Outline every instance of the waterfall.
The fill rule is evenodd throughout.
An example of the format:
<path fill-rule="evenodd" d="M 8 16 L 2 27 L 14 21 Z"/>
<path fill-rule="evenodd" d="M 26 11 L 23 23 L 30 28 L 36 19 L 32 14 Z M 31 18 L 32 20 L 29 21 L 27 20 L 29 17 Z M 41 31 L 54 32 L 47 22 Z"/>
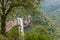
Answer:
<path fill-rule="evenodd" d="M 23 19 L 21 18 L 17 18 L 18 22 L 18 25 L 20 25 L 19 29 L 19 33 L 21 30 L 22 35 L 24 35 L 24 30 Z"/>

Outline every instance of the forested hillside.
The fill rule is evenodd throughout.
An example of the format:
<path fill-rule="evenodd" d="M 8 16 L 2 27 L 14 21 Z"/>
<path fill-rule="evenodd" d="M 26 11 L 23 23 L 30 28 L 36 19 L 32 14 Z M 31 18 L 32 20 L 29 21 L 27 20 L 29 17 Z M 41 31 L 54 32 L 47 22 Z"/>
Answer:
<path fill-rule="evenodd" d="M 60 10 L 58 9 L 56 10 L 55 11 L 50 13 L 51 14 L 48 14 L 52 21 L 55 23 L 57 31 L 57 35 L 59 35 L 60 37 L 60 30 L 59 32 L 60 28 Z"/>
<path fill-rule="evenodd" d="M 56 26 L 55 23 L 51 21 L 51 19 L 48 18 L 49 16 L 48 16 L 45 14 L 46 12 L 44 11 L 44 9 L 41 8 L 40 2 L 42 2 L 42 0 L 28 0 L 28 1 L 27 0 L 0 0 L 0 4 L 1 6 L 0 6 L 0 40 L 57 40 L 57 38 L 58 36 L 56 35 Z M 20 25 L 18 25 L 18 23 L 13 20 L 16 19 L 18 21 L 17 18 L 22 18 L 23 19 L 23 24 L 24 26 L 22 26 L 24 28 L 24 34 L 22 35 L 22 32 L 20 32 L 21 30 L 18 28 L 21 27 L 21 21 L 20 21 Z M 8 27 L 11 28 L 8 32 L 6 31 L 7 29 L 6 29 Z M 10 22 L 10 24 L 9 25 L 7 25 Z M 14 26 L 12 27 L 13 24 Z M 16 25 L 14 25 L 16 23 Z M 43 0 L 44 1 L 44 0 Z M 7 25 L 7 26 L 6 25 Z M 26 26 L 25 26 L 26 25 Z M 12 27 L 12 28 L 11 27 Z"/>
<path fill-rule="evenodd" d="M 41 4 L 41 6 L 44 10 L 46 12 L 46 14 L 49 20 L 50 20 L 55 23 L 56 29 L 57 29 L 56 32 L 57 33 L 57 40 L 60 40 L 59 38 L 60 38 L 60 31 L 59 30 L 60 30 L 60 3 L 59 3 L 59 0 L 53 0 L 53 1 L 51 0 L 51 1 L 47 0 Z M 53 1 L 55 1 L 53 2 Z"/>

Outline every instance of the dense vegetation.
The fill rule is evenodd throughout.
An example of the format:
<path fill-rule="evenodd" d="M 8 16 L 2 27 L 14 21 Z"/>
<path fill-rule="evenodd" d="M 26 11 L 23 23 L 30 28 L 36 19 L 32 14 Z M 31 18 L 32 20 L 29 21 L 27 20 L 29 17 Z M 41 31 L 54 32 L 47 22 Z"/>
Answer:
<path fill-rule="evenodd" d="M 44 14 L 45 12 L 41 9 L 40 4 L 41 1 L 40 0 L 28 0 L 28 1 L 27 0 L 7 0 L 7 6 L 6 5 L 4 6 L 4 5 L 1 5 L 4 6 L 3 9 L 0 9 L 0 10 L 2 10 L 2 12 L 0 16 L 0 22 L 1 24 L 0 24 L 2 29 L 0 31 L 2 31 L 2 33 L 0 32 L 0 34 L 1 36 L 0 36 L 0 40 L 20 40 L 21 39 L 21 40 L 57 40 L 57 37 L 56 37 L 56 28 L 55 28 L 55 24 L 52 21 L 48 20 L 48 18 L 46 17 L 46 15 Z M 27 16 L 27 15 L 31 15 L 32 16 L 31 18 L 33 19 L 31 20 L 32 25 L 28 26 L 26 28 L 24 28 L 24 31 L 25 31 L 24 37 L 21 35 L 21 33 L 19 33 L 18 28 L 19 26 L 17 25 L 11 29 L 10 31 L 5 33 L 5 25 L 9 21 L 14 19 L 18 17 L 22 17 L 22 18 L 25 18 L 25 15 Z M 5 6 L 9 8 L 6 8 L 6 10 L 4 10 Z M 3 13 L 7 11 L 7 13 Z M 2 4 L 5 4 L 2 2 Z M 9 4 L 9 2 L 12 2 Z M 3 19 L 2 17 L 4 17 Z M 3 1 L 6 2 L 6 1 Z M 3 35 L 2 34 L 3 33 Z M 4 36 L 4 35 L 6 35 Z M 1 1 L 1 0 L 0 0 Z M 12 8 L 12 9 L 11 9 Z M 2 18 L 2 19 L 1 18 Z M 3 21 L 2 21 L 3 20 Z M 20 39 L 19 38 L 20 38 Z"/>
<path fill-rule="evenodd" d="M 60 28 L 60 10 L 55 10 L 57 11 L 52 12 L 49 14 L 48 14 L 52 22 L 53 21 L 54 22 L 57 30 L 56 31 L 58 38 L 59 40 L 60 38 L 60 30 L 59 32 Z"/>

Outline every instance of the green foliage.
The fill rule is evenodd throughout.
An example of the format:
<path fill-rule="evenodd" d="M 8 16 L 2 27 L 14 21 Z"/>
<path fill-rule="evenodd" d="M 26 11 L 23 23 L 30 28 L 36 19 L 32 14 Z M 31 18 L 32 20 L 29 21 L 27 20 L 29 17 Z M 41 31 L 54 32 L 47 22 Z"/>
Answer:
<path fill-rule="evenodd" d="M 50 21 L 51 19 L 55 24 L 56 28 L 55 26 L 56 29 L 56 32 L 57 40 L 60 40 L 60 30 L 59 32 L 60 28 L 60 10 L 56 10 L 56 11 L 49 13 L 46 14 L 50 17 Z"/>
<path fill-rule="evenodd" d="M 51 23 L 53 22 L 49 20 L 46 16 L 47 15 L 44 15 L 43 11 L 34 11 L 33 14 L 34 12 L 32 20 L 33 23 L 38 25 L 38 24 L 46 26 L 51 28 L 54 27 L 55 29 L 55 24 Z"/>
<path fill-rule="evenodd" d="M 54 37 L 55 33 L 55 29 L 53 24 L 47 19 L 43 13 L 42 11 L 41 13 L 40 6 L 40 0 L 27 0 L 29 1 L 25 0 L 8 0 L 6 6 L 6 10 L 4 11 L 8 12 L 8 16 L 7 14 L 6 18 L 7 16 L 6 21 L 8 21 L 17 17 L 17 16 L 21 17 L 27 14 L 29 14 L 33 16 L 32 19 L 33 24 L 35 24 L 35 25 L 30 27 L 29 29 L 28 27 L 28 31 L 26 28 L 25 32 L 25 36 L 24 39 L 27 40 L 55 40 L 55 35 Z M 20 36 L 22 35 L 19 35 L 18 28 L 17 26 L 15 27 L 10 31 L 7 33 L 7 36 L 9 37 L 6 37 L 12 40 L 19 40 L 19 36 Z M 0 9 L 0 11 L 1 11 L 1 10 Z M 10 11 L 7 11 L 8 10 Z M 21 37 L 21 38 L 22 38 L 23 37 Z"/>
<path fill-rule="evenodd" d="M 17 16 L 21 17 L 27 14 L 29 14 L 33 13 L 31 12 L 38 8 L 39 10 L 40 8 L 40 1 L 42 0 L 27 0 L 29 1 L 25 0 L 9 0 L 9 2 L 12 2 L 6 6 L 10 5 L 14 7 L 10 10 L 8 15 L 7 16 L 7 21 L 11 19 L 18 17 Z M 29 13 L 29 12 L 30 12 L 31 13 Z"/>
<path fill-rule="evenodd" d="M 40 0 L 29 0 L 27 1 L 27 0 L 0 0 L 0 14 L 1 16 L 0 16 L 1 17 L 1 32 L 2 34 L 5 35 L 5 23 L 6 23 L 6 21 L 8 21 L 9 19 L 7 18 L 8 17 L 10 18 L 11 15 L 9 17 L 8 14 L 10 14 L 12 11 L 13 13 L 12 13 L 13 15 L 16 16 L 16 15 L 14 15 L 14 11 L 16 11 L 15 8 L 17 9 L 18 7 L 24 7 L 24 9 L 26 9 L 28 11 L 28 10 L 34 10 L 39 7 L 40 4 Z M 15 17 L 15 18 L 17 18 Z M 14 9 L 14 10 L 13 9 Z M 16 13 L 16 12 L 15 12 Z M 12 18 L 13 19 L 13 18 Z"/>
<path fill-rule="evenodd" d="M 32 27 L 31 31 L 26 31 L 25 38 L 25 40 L 56 40 L 56 39 L 53 32 L 51 33 L 53 34 L 49 34 L 49 31 L 47 27 L 40 25 L 36 25 Z"/>
<path fill-rule="evenodd" d="M 0 40 L 10 40 L 8 38 L 0 34 Z"/>
<path fill-rule="evenodd" d="M 14 28 L 13 28 L 5 35 L 9 36 L 6 38 L 9 38 L 11 40 L 19 40 L 19 35 L 18 26 L 14 26 Z"/>

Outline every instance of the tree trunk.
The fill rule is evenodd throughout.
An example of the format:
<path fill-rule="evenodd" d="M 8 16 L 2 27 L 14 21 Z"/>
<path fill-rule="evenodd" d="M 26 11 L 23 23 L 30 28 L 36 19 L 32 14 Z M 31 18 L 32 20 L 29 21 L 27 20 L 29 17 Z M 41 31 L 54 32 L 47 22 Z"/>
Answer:
<path fill-rule="evenodd" d="M 1 0 L 2 10 L 1 21 L 1 34 L 5 35 L 6 34 L 5 31 L 5 26 L 6 22 L 5 24 L 6 20 L 5 9 L 5 7 L 4 0 Z"/>
<path fill-rule="evenodd" d="M 6 20 L 6 16 L 4 15 L 2 15 L 1 18 L 1 34 L 5 35 L 6 34 L 5 32 L 5 28 L 6 22 L 5 24 Z"/>

